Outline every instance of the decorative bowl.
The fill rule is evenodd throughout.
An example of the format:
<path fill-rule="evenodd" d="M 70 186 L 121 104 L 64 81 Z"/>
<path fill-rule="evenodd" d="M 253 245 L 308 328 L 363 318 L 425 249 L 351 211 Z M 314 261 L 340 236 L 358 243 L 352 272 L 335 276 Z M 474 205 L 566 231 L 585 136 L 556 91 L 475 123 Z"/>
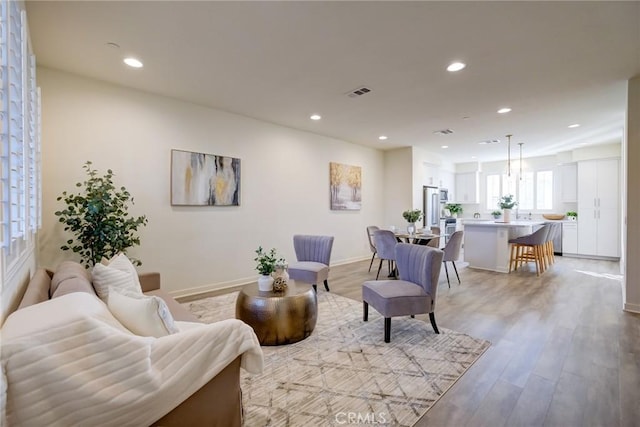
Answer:
<path fill-rule="evenodd" d="M 560 220 L 564 219 L 565 215 L 563 214 L 542 214 L 543 218 L 550 220 Z"/>

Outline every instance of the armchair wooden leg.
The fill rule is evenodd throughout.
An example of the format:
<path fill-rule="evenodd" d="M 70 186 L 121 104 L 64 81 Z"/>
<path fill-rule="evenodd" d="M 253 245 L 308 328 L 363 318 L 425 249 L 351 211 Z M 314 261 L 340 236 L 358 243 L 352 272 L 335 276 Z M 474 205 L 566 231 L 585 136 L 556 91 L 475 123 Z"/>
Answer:
<path fill-rule="evenodd" d="M 317 293 L 317 286 L 318 285 L 314 284 L 312 286 L 314 290 L 315 293 Z"/>
<path fill-rule="evenodd" d="M 436 324 L 435 317 L 434 313 L 432 311 L 429 315 L 430 321 L 435 333 L 439 335 L 439 331 Z"/>
<path fill-rule="evenodd" d="M 385 317 L 384 324 L 384 339 L 385 343 L 389 343 L 390 341 L 390 332 L 391 322 L 391 318 L 389 318 Z"/>
<path fill-rule="evenodd" d="M 326 290 L 326 291 L 330 291 L 328 283 L 328 279 L 325 279 L 324 282 L 324 286 Z"/>
<path fill-rule="evenodd" d="M 368 321 L 368 303 L 365 301 L 363 301 L 363 321 Z"/>

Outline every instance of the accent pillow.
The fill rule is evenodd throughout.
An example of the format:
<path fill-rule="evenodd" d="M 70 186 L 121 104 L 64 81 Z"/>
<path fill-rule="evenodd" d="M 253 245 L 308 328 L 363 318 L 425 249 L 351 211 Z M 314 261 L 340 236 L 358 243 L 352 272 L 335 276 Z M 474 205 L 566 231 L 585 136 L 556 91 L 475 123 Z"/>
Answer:
<path fill-rule="evenodd" d="M 110 288 L 117 289 L 120 293 L 136 297 L 143 296 L 137 273 L 133 265 L 124 254 L 118 254 L 116 257 L 112 258 L 107 266 L 101 263 L 95 265 L 92 272 L 92 277 L 93 285 L 98 296 L 105 302 L 107 302 Z"/>
<path fill-rule="evenodd" d="M 135 334 L 141 336 L 161 337 L 179 332 L 174 322 L 174 320 L 166 304 L 161 298 L 154 296 L 133 297 L 121 294 L 118 289 L 110 289 L 108 296 L 108 301 L 107 305 L 112 314 L 122 325 Z"/>

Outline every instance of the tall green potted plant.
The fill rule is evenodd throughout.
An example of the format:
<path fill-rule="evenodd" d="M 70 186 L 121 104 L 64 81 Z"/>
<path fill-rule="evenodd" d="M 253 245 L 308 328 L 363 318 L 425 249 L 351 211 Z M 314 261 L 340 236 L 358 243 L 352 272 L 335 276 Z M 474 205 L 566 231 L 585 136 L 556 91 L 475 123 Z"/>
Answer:
<path fill-rule="evenodd" d="M 125 187 L 116 188 L 113 182 L 114 174 L 110 168 L 104 176 L 98 176 L 98 172 L 92 168 L 92 162 L 87 161 L 83 167 L 88 175 L 87 179 L 81 183 L 77 183 L 76 187 L 83 189 L 80 193 L 72 193 L 65 191 L 56 200 L 65 202 L 66 207 L 54 214 L 59 217 L 59 222 L 65 225 L 64 230 L 72 233 L 74 237 L 69 240 L 60 248 L 65 251 L 70 250 L 80 255 L 81 261 L 88 268 L 99 262 L 104 257 L 109 259 L 120 252 L 126 253 L 127 248 L 140 244 L 140 239 L 137 233 L 139 227 L 146 225 L 148 221 L 146 216 L 133 217 L 128 213 L 129 205 L 134 205 L 134 199 Z M 132 258 L 132 264 L 141 265 L 140 261 Z"/>

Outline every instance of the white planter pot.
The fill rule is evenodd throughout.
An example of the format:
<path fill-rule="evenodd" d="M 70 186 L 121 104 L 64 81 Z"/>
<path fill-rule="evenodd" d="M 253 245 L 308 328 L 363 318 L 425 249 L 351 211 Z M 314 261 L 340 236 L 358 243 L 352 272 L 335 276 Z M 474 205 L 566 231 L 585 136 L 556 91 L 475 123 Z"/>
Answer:
<path fill-rule="evenodd" d="M 503 221 L 506 223 L 510 222 L 511 210 L 512 209 L 504 209 L 503 212 Z"/>
<path fill-rule="evenodd" d="M 261 275 L 258 279 L 258 287 L 260 291 L 272 291 L 274 279 L 269 275 Z"/>
<path fill-rule="evenodd" d="M 416 227 L 415 223 L 408 223 L 407 228 L 407 232 L 410 234 L 414 234 L 416 231 Z"/>

